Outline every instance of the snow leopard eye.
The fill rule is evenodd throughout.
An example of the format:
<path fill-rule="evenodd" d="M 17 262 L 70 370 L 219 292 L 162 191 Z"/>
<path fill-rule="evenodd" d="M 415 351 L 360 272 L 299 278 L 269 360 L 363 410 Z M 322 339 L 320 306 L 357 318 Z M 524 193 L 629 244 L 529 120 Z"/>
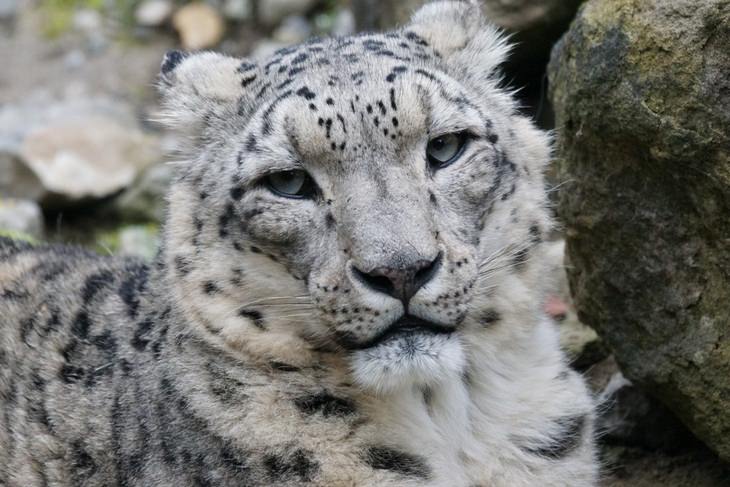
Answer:
<path fill-rule="evenodd" d="M 467 140 L 467 136 L 466 132 L 453 133 L 445 134 L 430 140 L 427 146 L 427 155 L 429 163 L 433 169 L 440 169 L 449 165 L 455 161 L 463 152 Z"/>
<path fill-rule="evenodd" d="M 270 174 L 264 180 L 266 185 L 271 191 L 280 196 L 298 199 L 309 198 L 313 196 L 317 187 L 309 174 L 302 170 L 289 170 L 287 171 L 282 171 Z"/>

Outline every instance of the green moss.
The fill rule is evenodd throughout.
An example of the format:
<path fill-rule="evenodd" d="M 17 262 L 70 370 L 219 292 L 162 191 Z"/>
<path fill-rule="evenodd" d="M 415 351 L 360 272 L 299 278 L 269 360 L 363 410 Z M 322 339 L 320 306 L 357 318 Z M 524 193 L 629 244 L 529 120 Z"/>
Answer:
<path fill-rule="evenodd" d="M 0 237 L 4 237 L 9 238 L 15 240 L 19 240 L 27 242 L 33 245 L 39 244 L 38 240 L 31 236 L 22 232 L 16 231 L 14 230 L 0 229 Z"/>
<path fill-rule="evenodd" d="M 157 248 L 160 228 L 158 224 L 151 223 L 146 224 L 138 224 L 126 225 L 110 230 L 106 230 L 98 233 L 95 237 L 95 241 L 91 248 L 102 254 L 113 255 L 125 250 L 129 251 L 131 249 L 123 249 L 122 235 L 126 231 L 136 233 L 136 242 L 133 254 L 149 259 L 153 258 Z"/>

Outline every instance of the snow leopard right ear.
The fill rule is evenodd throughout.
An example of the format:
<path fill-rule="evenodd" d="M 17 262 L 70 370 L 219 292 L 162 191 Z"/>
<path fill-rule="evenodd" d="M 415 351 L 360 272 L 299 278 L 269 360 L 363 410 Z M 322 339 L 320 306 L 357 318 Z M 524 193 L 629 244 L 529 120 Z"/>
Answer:
<path fill-rule="evenodd" d="M 193 137 L 201 135 L 205 128 L 218 121 L 224 122 L 231 119 L 246 92 L 246 86 L 254 81 L 259 74 L 257 65 L 247 61 L 211 52 L 189 53 L 178 51 L 169 51 L 162 61 L 158 84 L 162 99 L 162 111 L 160 119 L 167 126 Z"/>
<path fill-rule="evenodd" d="M 511 48 L 502 32 L 496 27 L 488 22 L 482 13 L 479 0 L 452 0 L 450 1 L 436 1 L 428 3 L 415 12 L 409 24 L 405 26 L 406 36 L 410 32 L 437 51 L 447 63 L 479 81 L 486 81 L 500 76 L 498 68 L 505 60 Z"/>

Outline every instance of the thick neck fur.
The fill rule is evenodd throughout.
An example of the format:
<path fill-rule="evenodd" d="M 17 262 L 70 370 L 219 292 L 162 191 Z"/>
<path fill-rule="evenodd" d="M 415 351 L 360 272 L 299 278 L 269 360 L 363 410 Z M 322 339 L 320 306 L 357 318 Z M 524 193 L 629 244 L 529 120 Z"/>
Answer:
<path fill-rule="evenodd" d="M 576 401 L 575 389 L 584 389 L 581 379 L 568 369 L 558 348 L 556 332 L 534 304 L 541 300 L 528 291 L 520 277 L 512 276 L 490 297 L 500 317 L 498 322 L 485 324 L 476 320 L 466 320 L 461 340 L 466 352 L 465 366 L 462 371 L 433 384 L 413 383 L 385 393 L 362 389 L 353 381 L 350 356 L 344 350 L 315 348 L 293 334 L 281 335 L 278 340 L 257 342 L 256 347 L 250 347 L 240 338 L 230 341 L 210 335 L 207 325 L 185 305 L 178 306 L 178 350 L 167 357 L 169 369 L 177 374 L 175 381 L 201 417 L 215 417 L 213 424 L 221 435 L 265 451 L 267 438 L 279 438 L 294 434 L 305 438 L 313 420 L 304 421 L 286 408 L 293 394 L 311 395 L 326 394 L 344 401 L 342 408 L 354 408 L 347 429 L 321 423 L 326 433 L 311 434 L 312 448 L 321 448 L 321 442 L 331 442 L 341 454 L 364 444 L 383 444 L 427 458 L 431 470 L 428 485 L 469 485 L 493 477 L 494 485 L 527 486 L 536 478 L 523 472 L 507 478 L 505 472 L 515 472 L 515 465 L 531 465 L 537 471 L 551 468 L 548 461 L 525 452 L 550 441 L 560 427 L 560 418 L 589 416 L 592 406 L 586 394 Z M 211 369 L 228 378 L 225 387 L 230 395 L 243 394 L 255 398 L 259 409 L 228 407 L 221 409 L 216 390 L 201 388 L 200 383 L 208 383 Z M 585 459 L 576 458 L 573 474 L 577 480 L 594 474 L 585 469 Z M 158 275 L 167 288 L 175 287 L 168 280 L 173 270 Z M 562 485 L 566 478 L 563 471 L 550 485 Z M 324 418 L 337 411 L 318 410 Z M 589 441 L 591 433 L 587 431 L 582 441 Z M 251 417 L 261 417 L 252 424 Z"/>

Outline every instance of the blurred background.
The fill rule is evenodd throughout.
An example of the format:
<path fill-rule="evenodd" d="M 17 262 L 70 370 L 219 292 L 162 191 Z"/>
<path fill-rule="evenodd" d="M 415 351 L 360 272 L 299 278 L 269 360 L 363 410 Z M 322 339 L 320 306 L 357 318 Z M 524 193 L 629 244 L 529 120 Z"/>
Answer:
<path fill-rule="evenodd" d="M 423 0 L 211 0 L 203 3 L 178 0 L 0 0 L 0 235 L 29 240 L 73 243 L 90 247 L 103 254 L 131 255 L 150 260 L 156 251 L 166 189 L 173 176 L 173 168 L 165 163 L 165 154 L 178 143 L 153 122 L 159 102 L 154 84 L 164 52 L 174 48 L 189 50 L 212 49 L 236 56 L 265 57 L 279 48 L 316 36 L 343 36 L 365 30 L 380 30 L 404 23 Z M 662 404 L 626 378 L 605 340 L 578 319 L 570 294 L 564 266 L 565 236 L 558 230 L 551 245 L 551 280 L 556 284 L 545 308 L 559 322 L 563 341 L 575 368 L 587 374 L 592 387 L 603 404 L 599 421 L 607 486 L 730 486 L 730 471 Z M 510 34 L 517 47 L 504 69 L 506 84 L 518 89 L 523 111 L 545 129 L 555 129 L 555 115 L 549 99 L 547 68 L 553 46 L 569 28 L 583 2 L 579 0 L 482 0 L 485 12 L 491 20 Z M 551 196 L 557 202 L 560 193 L 574 191 L 565 175 L 549 169 Z"/>

